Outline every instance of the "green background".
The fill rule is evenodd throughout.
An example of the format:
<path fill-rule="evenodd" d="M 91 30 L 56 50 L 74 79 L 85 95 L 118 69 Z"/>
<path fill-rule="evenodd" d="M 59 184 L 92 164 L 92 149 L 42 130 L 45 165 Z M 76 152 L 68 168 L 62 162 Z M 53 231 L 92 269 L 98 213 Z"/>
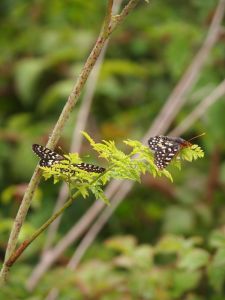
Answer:
<path fill-rule="evenodd" d="M 224 300 L 225 258 L 225 205 L 224 198 L 225 164 L 224 160 L 225 138 L 225 105 L 223 97 L 207 110 L 182 137 L 187 139 L 206 131 L 206 135 L 196 140 L 205 152 L 205 158 L 192 163 L 184 162 L 181 171 L 171 169 L 174 179 L 174 184 L 165 179 L 153 179 L 146 175 L 140 184 L 136 184 L 101 232 L 75 272 L 64 269 L 76 246 L 70 247 L 47 273 L 32 293 L 26 290 L 25 283 L 38 262 L 45 239 L 45 234 L 39 237 L 12 268 L 8 285 L 0 290 L 0 297 L 11 299 L 44 299 L 50 290 L 57 285 L 60 291 L 60 299 L 126 299 L 142 299 L 167 300 L 171 299 L 194 300 Z M 27 185 L 37 163 L 37 159 L 30 148 L 33 143 L 45 145 L 78 75 L 89 54 L 101 28 L 107 1 L 52 0 L 48 1 L 2 0 L 0 4 L 1 44 L 0 63 L 0 255 L 3 260 L 9 233 Z M 96 141 L 113 139 L 122 149 L 122 141 L 127 138 L 140 140 L 160 111 L 166 100 L 201 46 L 215 12 L 217 1 L 209 0 L 178 1 L 174 0 L 141 2 L 112 35 L 101 70 L 87 125 L 86 130 Z M 225 77 L 225 36 L 222 29 L 218 40 L 209 55 L 198 80 L 188 95 L 186 104 L 176 117 L 169 129 L 175 128 Z M 60 185 L 42 181 L 36 194 L 20 236 L 20 242 L 26 238 L 50 216 L 54 207 Z M 64 215 L 57 236 L 58 241 L 92 204 L 95 198 L 78 200 Z M 59 144 L 65 152 L 69 151 L 73 129 L 82 99 L 82 95 L 72 113 L 60 139 Z M 102 164 L 95 156 L 88 143 L 84 142 L 81 153 L 84 160 Z"/>

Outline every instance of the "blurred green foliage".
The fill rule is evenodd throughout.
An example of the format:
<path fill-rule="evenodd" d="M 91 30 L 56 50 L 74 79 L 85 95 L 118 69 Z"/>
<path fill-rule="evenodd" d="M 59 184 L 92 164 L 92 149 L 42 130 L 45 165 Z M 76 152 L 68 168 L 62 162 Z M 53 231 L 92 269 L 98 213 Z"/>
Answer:
<path fill-rule="evenodd" d="M 0 299 L 43 299 L 56 282 L 60 290 L 60 299 L 141 299 L 168 300 L 172 299 L 193 300 L 223 300 L 225 291 L 225 244 L 224 233 L 225 215 L 224 192 L 225 169 L 224 154 L 225 144 L 224 99 L 220 99 L 189 130 L 184 137 L 188 138 L 206 131 L 205 136 L 198 141 L 206 153 L 206 158 L 186 165 L 181 171 L 172 168 L 174 183 L 143 176 L 141 185 L 136 185 L 106 226 L 75 273 L 65 270 L 65 264 L 75 247 L 70 249 L 53 269 L 47 273 L 32 296 L 25 289 L 24 284 L 36 264 L 44 243 L 45 235 L 41 236 L 24 254 L 22 259 L 13 267 L 9 286 L 0 291 Z M 84 1 L 80 0 L 66 1 L 55 0 L 49 1 L 2 0 L 0 4 L 1 47 L 0 58 L 0 256 L 3 258 L 10 229 L 26 187 L 37 161 L 31 150 L 32 143 L 45 144 L 99 32 L 103 20 L 106 1 Z M 110 41 L 101 73 L 86 130 L 95 140 L 112 139 L 121 144 L 124 139 L 140 139 L 152 123 L 182 74 L 190 63 L 205 37 L 217 0 L 193 0 L 189 1 L 165 0 L 142 2 L 114 33 Z M 222 31 L 220 37 L 210 55 L 197 83 L 188 97 L 188 102 L 172 124 L 174 128 L 206 96 L 224 79 L 225 61 L 224 57 L 225 49 L 224 35 Z M 47 182 L 41 184 L 20 236 L 20 241 L 27 237 L 51 215 L 59 187 Z M 85 201 L 78 201 L 65 213 L 57 238 L 63 237 L 65 233 L 92 203 L 92 199 Z M 69 120 L 59 143 L 68 152 L 74 124 L 79 107 L 78 103 Z M 81 154 L 92 162 L 96 159 L 88 144 L 84 143 Z M 112 235 L 126 235 L 119 238 L 108 239 Z M 57 280 L 63 276 L 64 280 Z"/>

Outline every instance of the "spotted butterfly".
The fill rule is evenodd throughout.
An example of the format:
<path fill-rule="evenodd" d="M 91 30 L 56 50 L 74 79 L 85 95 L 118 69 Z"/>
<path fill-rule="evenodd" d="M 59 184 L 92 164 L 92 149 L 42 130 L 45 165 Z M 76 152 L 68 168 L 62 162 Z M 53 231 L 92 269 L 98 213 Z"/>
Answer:
<path fill-rule="evenodd" d="M 47 148 L 37 144 L 33 144 L 32 147 L 33 150 L 36 155 L 41 159 L 39 163 L 40 166 L 45 167 L 50 167 L 54 164 L 60 163 L 62 160 L 66 160 L 67 159 L 63 156 Z M 92 164 L 84 163 L 80 163 L 78 164 L 74 164 L 72 165 L 82 170 L 84 170 L 88 172 L 101 173 L 105 171 L 105 168 L 97 166 Z"/>
<path fill-rule="evenodd" d="M 36 155 L 41 159 L 39 163 L 40 166 L 45 167 L 51 167 L 53 164 L 58 163 L 63 160 L 65 160 L 65 158 L 57 153 L 47 148 L 37 144 L 33 144 L 32 147 L 33 150 Z"/>
<path fill-rule="evenodd" d="M 97 166 L 92 164 L 86 163 L 81 163 L 79 164 L 75 164 L 75 166 L 82 170 L 84 170 L 88 172 L 101 173 L 103 173 L 105 170 L 105 168 Z"/>
<path fill-rule="evenodd" d="M 190 142 L 183 139 L 179 137 L 174 137 L 164 136 L 160 135 L 160 136 L 151 137 L 148 141 L 148 142 L 150 149 L 154 151 L 154 162 L 157 167 L 161 170 L 165 168 L 171 161 L 180 151 L 182 149 L 186 147 L 190 147 L 192 145 Z"/>

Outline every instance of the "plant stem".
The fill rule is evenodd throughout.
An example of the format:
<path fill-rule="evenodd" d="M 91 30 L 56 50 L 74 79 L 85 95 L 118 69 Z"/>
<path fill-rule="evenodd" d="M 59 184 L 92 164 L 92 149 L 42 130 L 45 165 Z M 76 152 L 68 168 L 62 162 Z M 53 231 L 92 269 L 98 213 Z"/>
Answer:
<path fill-rule="evenodd" d="M 34 233 L 31 237 L 23 242 L 12 254 L 5 263 L 6 267 L 6 269 L 9 269 L 15 262 L 29 245 L 44 231 L 47 227 L 73 203 L 81 193 L 82 192 L 78 191 L 74 193 L 74 194 L 63 206 L 62 208 L 61 208 L 51 217 L 37 230 Z M 93 185 L 96 182 L 107 172 L 113 169 L 114 165 L 112 165 L 106 170 L 100 174 L 89 183 L 89 185 Z"/>
<path fill-rule="evenodd" d="M 108 2 L 107 11 L 104 22 L 103 31 L 104 38 L 108 38 L 109 32 L 110 23 L 112 19 L 112 14 L 113 0 L 109 0 Z"/>
<path fill-rule="evenodd" d="M 65 209 L 69 207 L 76 199 L 80 193 L 79 191 L 75 193 L 74 197 L 69 199 L 64 205 L 61 209 L 60 209 L 51 217 L 32 235 L 29 239 L 24 241 L 17 249 L 17 250 L 13 252 L 13 253 L 6 262 L 6 265 L 8 268 L 12 266 L 14 263 L 24 251 L 44 230 L 61 214 L 65 211 Z"/>
<path fill-rule="evenodd" d="M 115 29 L 124 19 L 130 12 L 130 11 L 134 9 L 139 1 L 140 0 L 130 0 L 127 5 L 123 8 L 122 12 L 114 17 L 113 19 L 112 17 L 111 28 L 110 26 L 108 34 L 111 34 Z"/>

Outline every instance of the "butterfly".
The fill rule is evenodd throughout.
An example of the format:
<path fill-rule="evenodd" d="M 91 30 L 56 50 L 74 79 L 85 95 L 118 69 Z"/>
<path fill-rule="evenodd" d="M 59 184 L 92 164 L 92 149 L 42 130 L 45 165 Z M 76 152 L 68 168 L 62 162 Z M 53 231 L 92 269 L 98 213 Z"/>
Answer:
<path fill-rule="evenodd" d="M 52 165 L 60 163 L 63 160 L 67 160 L 65 157 L 47 148 L 37 144 L 33 144 L 32 147 L 33 150 L 36 155 L 41 159 L 39 163 L 40 166 L 43 167 L 51 167 Z M 81 163 L 77 164 L 74 164 L 72 165 L 80 169 L 88 172 L 101 173 L 105 171 L 105 168 L 97 166 L 92 164 L 86 163 Z"/>
<path fill-rule="evenodd" d="M 165 168 L 177 154 L 179 154 L 180 150 L 187 147 L 191 147 L 193 145 L 188 141 L 184 140 L 183 138 L 177 137 L 172 137 L 159 135 L 159 136 L 152 137 L 148 140 L 148 144 L 150 148 L 150 149 L 154 151 L 154 162 L 157 167 L 161 170 Z"/>

